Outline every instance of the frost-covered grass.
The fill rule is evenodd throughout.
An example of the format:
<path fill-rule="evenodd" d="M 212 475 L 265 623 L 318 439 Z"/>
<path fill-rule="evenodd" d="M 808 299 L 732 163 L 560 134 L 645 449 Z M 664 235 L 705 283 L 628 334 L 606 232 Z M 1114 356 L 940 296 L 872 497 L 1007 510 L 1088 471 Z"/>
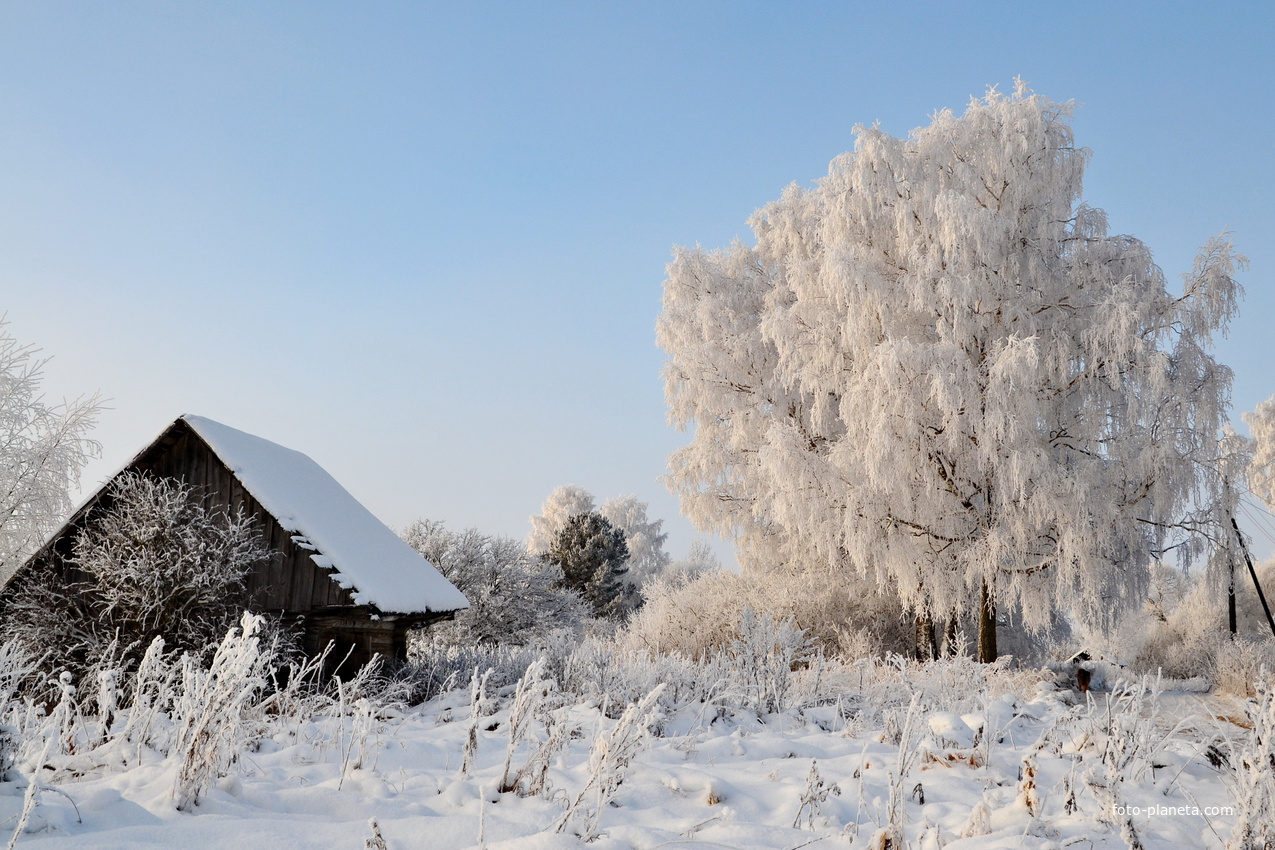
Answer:
<path fill-rule="evenodd" d="M 630 848 L 965 847 L 1225 847 L 1260 846 L 1271 828 L 1273 710 L 1269 690 L 1249 702 L 1158 691 L 1154 682 L 1119 683 L 1086 696 L 1058 690 L 1035 674 L 958 659 L 921 665 L 899 659 L 843 664 L 808 655 L 788 672 L 775 665 L 762 628 L 705 664 L 619 651 L 601 640 L 525 666 L 520 679 L 470 678 L 410 709 L 370 690 L 366 681 L 306 691 L 302 674 L 280 691 L 265 685 L 260 652 L 242 635 L 227 641 L 220 667 L 200 678 L 174 662 L 153 662 L 142 687 L 80 696 L 65 682 L 50 709 L 11 699 L 4 718 L 15 766 L 0 788 L 0 839 L 33 848 L 215 847 L 326 848 Z M 217 744 L 206 751 L 188 744 L 200 728 Z"/>

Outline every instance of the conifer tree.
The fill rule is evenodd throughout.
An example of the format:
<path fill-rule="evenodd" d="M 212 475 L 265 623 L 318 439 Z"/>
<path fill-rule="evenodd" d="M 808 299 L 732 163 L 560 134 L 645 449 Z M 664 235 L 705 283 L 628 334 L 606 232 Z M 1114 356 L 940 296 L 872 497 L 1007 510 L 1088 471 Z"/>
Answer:
<path fill-rule="evenodd" d="M 609 521 L 597 512 L 573 515 L 562 528 L 544 558 L 562 569 L 564 586 L 577 592 L 587 601 L 596 617 L 612 616 L 616 611 L 622 587 L 621 578 L 625 572 L 629 552 L 623 532 L 613 527 Z"/>

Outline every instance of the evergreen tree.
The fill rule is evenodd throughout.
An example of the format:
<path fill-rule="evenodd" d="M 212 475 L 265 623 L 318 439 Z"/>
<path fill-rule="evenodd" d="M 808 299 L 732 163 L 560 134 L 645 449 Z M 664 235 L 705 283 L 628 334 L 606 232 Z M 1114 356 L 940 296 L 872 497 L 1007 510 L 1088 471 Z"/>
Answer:
<path fill-rule="evenodd" d="M 626 564 L 629 553 L 624 534 L 598 512 L 587 512 L 570 517 L 562 528 L 544 556 L 545 560 L 560 567 L 563 574 L 562 585 L 579 593 L 590 606 L 595 617 L 606 617 L 615 615 L 622 589 L 622 577 L 627 570 Z"/>

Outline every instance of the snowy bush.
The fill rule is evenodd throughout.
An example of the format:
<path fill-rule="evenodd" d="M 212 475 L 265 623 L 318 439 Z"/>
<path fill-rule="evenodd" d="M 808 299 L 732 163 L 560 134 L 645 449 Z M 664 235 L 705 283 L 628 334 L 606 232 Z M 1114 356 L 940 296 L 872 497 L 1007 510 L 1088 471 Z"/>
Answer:
<path fill-rule="evenodd" d="M 603 706 L 606 713 L 614 718 L 628 704 L 638 701 L 660 684 L 665 686 L 661 693 L 661 703 L 667 707 L 697 703 L 728 703 L 731 695 L 743 691 L 733 681 L 718 657 L 697 661 L 678 654 L 658 654 L 621 647 L 611 640 L 589 637 L 564 658 L 559 680 L 563 692 L 571 698 Z"/>
<path fill-rule="evenodd" d="M 1197 676 L 1212 676 L 1217 649 L 1226 634 L 1226 610 L 1224 598 L 1206 582 L 1201 581 L 1186 591 L 1177 605 L 1165 612 L 1151 605 L 1144 606 L 1141 617 L 1133 619 L 1139 629 L 1127 645 L 1134 651 L 1129 661 L 1135 672 L 1153 675 L 1158 671 L 1172 678 L 1185 679 Z"/>
<path fill-rule="evenodd" d="M 247 517 L 204 509 L 190 487 L 178 481 L 124 473 L 110 485 L 102 512 L 94 516 L 73 542 L 70 582 L 49 565 L 34 565 L 5 606 L 5 627 L 7 632 L 49 656 L 49 664 L 66 666 L 80 679 L 116 651 L 124 659 L 135 660 L 156 637 L 163 636 L 170 648 L 200 652 L 216 643 L 244 609 L 244 578 L 250 569 L 269 555 Z"/>
<path fill-rule="evenodd" d="M 1275 769 L 1275 692 L 1263 669 L 1261 680 L 1255 689 L 1255 698 L 1247 702 L 1245 709 L 1249 728 L 1241 743 L 1232 752 L 1231 761 L 1236 770 L 1236 797 L 1238 818 L 1227 846 L 1229 850 L 1264 850 L 1275 845 L 1275 784 L 1272 780 L 1272 773 Z"/>
<path fill-rule="evenodd" d="M 741 612 L 737 638 L 728 649 L 729 667 L 736 675 L 743 688 L 743 704 L 765 713 L 780 711 L 788 707 L 788 699 L 792 686 L 792 671 L 797 664 L 807 661 L 811 655 L 811 643 L 807 638 L 804 630 L 796 628 L 791 619 L 779 622 L 769 615 L 759 614 L 747 607 Z"/>
<path fill-rule="evenodd" d="M 1199 677 L 1220 691 L 1251 696 L 1260 666 L 1275 663 L 1275 643 L 1250 582 L 1243 572 L 1237 573 L 1238 634 L 1233 640 L 1227 630 L 1227 601 L 1224 587 L 1203 579 L 1189 579 L 1172 568 L 1161 566 L 1154 571 L 1147 601 L 1139 608 L 1128 612 L 1110 633 L 1091 633 L 1085 637 L 1089 645 L 1109 657 L 1124 662 L 1134 674 L 1155 676 L 1158 672 L 1171 679 L 1186 680 Z M 1273 572 L 1274 562 L 1262 566 L 1262 571 Z"/>
<path fill-rule="evenodd" d="M 1275 672 L 1275 639 L 1256 641 L 1240 638 L 1233 641 L 1229 640 L 1220 641 L 1216 648 L 1212 683 L 1216 691 L 1243 697 L 1255 697 L 1263 668 Z"/>
<path fill-rule="evenodd" d="M 502 688 L 513 684 L 523 676 L 529 666 L 544 654 L 543 648 L 535 646 L 485 645 L 458 645 L 429 641 L 418 636 L 410 645 L 408 661 L 393 671 L 394 679 L 403 690 L 403 699 L 411 704 L 417 704 L 467 685 L 476 671 L 480 673 L 491 670 L 493 687 Z"/>
<path fill-rule="evenodd" d="M 260 616 L 244 613 L 239 630 L 232 629 L 219 646 L 209 667 L 205 670 L 189 655 L 183 656 L 181 666 L 181 695 L 174 708 L 178 719 L 174 747 L 179 763 L 172 793 L 178 809 L 187 810 L 196 804 L 211 782 L 225 773 L 245 748 L 243 716 L 266 683 L 268 670 L 274 659 L 262 650 L 257 633 L 262 621 Z"/>
<path fill-rule="evenodd" d="M 1238 633 L 1242 636 L 1259 640 L 1275 637 L 1246 566 L 1241 564 L 1236 567 L 1235 577 Z M 1275 559 L 1270 559 L 1257 565 L 1255 569 L 1268 605 L 1275 607 Z"/>
<path fill-rule="evenodd" d="M 452 582 L 469 599 L 469 608 L 457 613 L 453 619 L 428 628 L 427 639 L 443 645 L 502 644 L 527 645 L 544 639 L 554 628 L 581 629 L 587 610 L 579 594 L 562 586 L 562 568 L 533 556 L 519 541 L 504 537 L 484 535 L 472 528 L 462 532 L 450 532 L 438 521 L 416 521 L 403 532 L 401 537 Z"/>
<path fill-rule="evenodd" d="M 741 575 L 721 570 L 696 575 L 672 575 L 648 585 L 646 605 L 633 616 L 621 638 L 622 646 L 659 653 L 676 652 L 691 658 L 705 658 L 715 650 L 725 649 L 737 638 L 743 609 L 748 608 L 781 621 L 789 619 L 830 655 L 845 646 L 869 654 L 910 651 L 910 626 L 897 603 L 861 582 L 847 580 L 839 576 L 809 572 L 791 574 L 780 571 L 764 574 L 752 572 Z"/>

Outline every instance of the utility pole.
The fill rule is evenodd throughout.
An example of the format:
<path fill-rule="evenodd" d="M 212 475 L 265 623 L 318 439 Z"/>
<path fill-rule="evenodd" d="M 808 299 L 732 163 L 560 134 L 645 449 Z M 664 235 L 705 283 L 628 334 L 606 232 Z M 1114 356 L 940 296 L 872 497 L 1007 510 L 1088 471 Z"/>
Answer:
<path fill-rule="evenodd" d="M 1275 617 L 1273 617 L 1265 596 L 1263 592 L 1253 565 L 1246 543 L 1232 514 L 1231 522 L 1245 559 L 1252 580 L 1273 635 L 1275 635 Z M 1234 600 L 1232 595 L 1231 605 L 1232 629 L 1234 634 Z"/>
<path fill-rule="evenodd" d="M 1228 616 L 1229 630 L 1232 640 L 1237 635 L 1237 618 L 1235 576 L 1235 559 L 1232 551 L 1228 556 L 1229 577 L 1228 584 Z"/>

